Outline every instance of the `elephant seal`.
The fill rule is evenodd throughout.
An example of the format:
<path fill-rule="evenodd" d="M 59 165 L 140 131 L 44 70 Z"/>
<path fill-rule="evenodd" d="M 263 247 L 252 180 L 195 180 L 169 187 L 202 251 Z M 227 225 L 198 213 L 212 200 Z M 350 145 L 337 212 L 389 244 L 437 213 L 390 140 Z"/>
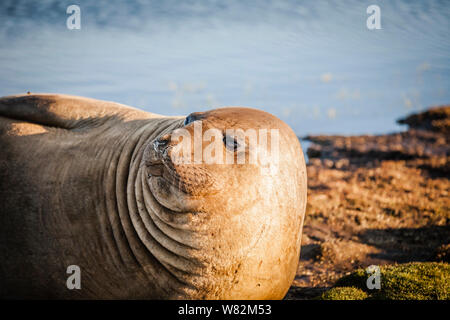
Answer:
<path fill-rule="evenodd" d="M 5 298 L 75 299 L 280 299 L 284 297 L 295 275 L 299 259 L 301 234 L 306 203 L 306 171 L 304 157 L 297 137 L 285 123 L 266 112 L 248 108 L 224 108 L 194 113 L 186 117 L 168 117 L 142 111 L 121 104 L 59 94 L 27 94 L 0 98 L 0 297 Z M 279 156 L 277 162 L 219 163 L 200 161 L 175 161 L 199 150 L 194 136 L 199 123 L 203 124 L 200 135 L 212 128 L 216 129 L 214 156 L 220 154 L 236 159 L 240 155 L 249 160 L 250 144 L 246 136 L 241 140 L 225 139 L 226 129 L 274 129 L 278 131 Z M 80 287 L 67 287 L 73 266 L 79 267 Z M 188 148 L 174 158 L 172 153 L 183 141 Z M 180 131 L 194 135 L 190 140 L 184 136 L 177 140 L 172 137 Z M 258 155 L 261 151 L 259 146 L 251 145 Z M 201 145 L 200 152 L 205 151 L 209 145 Z"/>

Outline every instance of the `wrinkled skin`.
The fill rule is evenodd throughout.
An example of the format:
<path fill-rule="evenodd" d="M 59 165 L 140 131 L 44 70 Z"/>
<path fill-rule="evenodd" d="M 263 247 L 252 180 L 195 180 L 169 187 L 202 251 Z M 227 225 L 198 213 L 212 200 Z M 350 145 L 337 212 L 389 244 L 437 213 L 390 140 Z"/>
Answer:
<path fill-rule="evenodd" d="M 295 275 L 299 257 L 302 226 L 306 203 L 306 168 L 300 145 L 296 136 L 285 123 L 265 112 L 247 108 L 225 108 L 192 114 L 188 117 L 167 117 L 145 112 L 119 104 L 65 95 L 24 95 L 0 98 L 0 297 L 8 298 L 116 299 L 280 299 L 284 297 Z M 210 127 L 222 131 L 230 128 L 279 129 L 279 162 L 266 164 L 256 163 L 237 164 L 177 163 L 171 157 L 179 142 L 171 137 L 182 128 L 192 133 L 192 146 L 194 146 L 194 127 L 199 120 L 202 124 L 202 133 Z M 81 290 L 69 290 L 66 286 L 68 265 L 78 265 L 81 270 Z M 249 149 L 234 150 L 221 141 L 215 140 L 224 156 L 236 157 L 242 151 L 247 160 Z"/>

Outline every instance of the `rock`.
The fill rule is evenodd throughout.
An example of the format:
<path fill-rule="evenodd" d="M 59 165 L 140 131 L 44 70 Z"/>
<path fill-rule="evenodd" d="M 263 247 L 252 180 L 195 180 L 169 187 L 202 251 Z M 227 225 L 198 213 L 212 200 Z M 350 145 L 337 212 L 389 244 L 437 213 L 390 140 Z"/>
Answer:
<path fill-rule="evenodd" d="M 448 105 L 446 106 L 434 107 L 424 112 L 418 114 L 414 114 L 407 117 L 403 119 L 399 119 L 397 122 L 400 124 L 407 124 L 411 128 L 424 130 L 435 131 L 445 133 L 450 133 L 450 106 Z"/>

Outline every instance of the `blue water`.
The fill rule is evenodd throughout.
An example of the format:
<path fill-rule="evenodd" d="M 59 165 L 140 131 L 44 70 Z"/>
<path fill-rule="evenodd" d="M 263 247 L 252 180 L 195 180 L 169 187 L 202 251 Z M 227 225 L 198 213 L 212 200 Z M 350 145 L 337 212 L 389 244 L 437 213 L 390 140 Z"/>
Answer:
<path fill-rule="evenodd" d="M 287 122 L 299 135 L 325 133 L 347 134 L 382 133 L 399 130 L 394 119 L 430 106 L 450 103 L 450 1 L 281 1 L 243 0 L 208 1 L 204 0 L 134 1 L 3 1 L 0 6 L 0 96 L 28 92 L 65 93 L 115 101 L 159 113 L 171 115 L 182 114 L 228 105 L 241 105 L 255 107 L 271 112 Z M 81 9 L 81 30 L 68 30 L 66 26 L 66 7 L 77 3 Z M 366 7 L 376 3 L 381 9 L 381 30 L 368 30 L 366 26 Z"/>

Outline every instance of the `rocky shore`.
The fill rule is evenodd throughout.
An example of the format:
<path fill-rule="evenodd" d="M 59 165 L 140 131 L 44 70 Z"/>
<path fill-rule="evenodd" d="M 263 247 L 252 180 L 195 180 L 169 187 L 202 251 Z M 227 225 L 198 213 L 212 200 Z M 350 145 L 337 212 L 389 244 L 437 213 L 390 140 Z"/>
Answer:
<path fill-rule="evenodd" d="M 341 136 L 309 136 L 302 138 L 311 142 L 307 152 L 309 158 L 308 169 L 308 202 L 303 235 L 301 257 L 296 277 L 286 299 L 308 299 L 316 297 L 332 286 L 340 278 L 359 268 L 364 268 L 373 264 L 382 266 L 399 263 L 433 261 L 449 262 L 450 243 L 450 140 L 450 105 L 432 108 L 425 112 L 412 115 L 397 122 L 408 126 L 407 131 L 383 135 Z"/>

